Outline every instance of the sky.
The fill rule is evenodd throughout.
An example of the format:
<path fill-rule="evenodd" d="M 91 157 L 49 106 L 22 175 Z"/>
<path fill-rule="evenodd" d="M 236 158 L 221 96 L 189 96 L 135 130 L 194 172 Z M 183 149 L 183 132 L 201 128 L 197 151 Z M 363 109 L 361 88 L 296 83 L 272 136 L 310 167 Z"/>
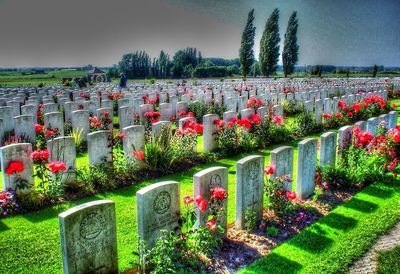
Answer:
<path fill-rule="evenodd" d="M 400 0 L 242 0 L 81 0 L 0 0 L 0 67 L 67 66 L 80 66 L 91 64 L 95 66 L 109 66 L 118 63 L 123 54 L 143 49 L 153 57 L 159 56 L 160 49 L 172 55 L 178 50 L 188 47 L 195 47 L 202 52 L 203 57 L 237 58 L 242 34 L 249 11 L 254 7 L 256 32 L 254 55 L 258 59 L 260 39 L 267 19 L 275 7 L 280 9 L 280 21 L 281 50 L 289 16 L 293 11 L 297 11 L 299 23 L 298 40 L 300 51 L 298 65 L 306 65 L 321 64 L 367 66 L 375 64 L 389 66 L 400 66 Z"/>

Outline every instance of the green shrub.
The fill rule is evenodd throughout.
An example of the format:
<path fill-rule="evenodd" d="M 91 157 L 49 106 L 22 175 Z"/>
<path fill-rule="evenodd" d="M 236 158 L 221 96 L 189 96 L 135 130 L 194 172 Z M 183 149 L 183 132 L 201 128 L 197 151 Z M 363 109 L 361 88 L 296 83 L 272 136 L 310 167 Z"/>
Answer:
<path fill-rule="evenodd" d="M 257 215 L 255 211 L 250 208 L 247 208 L 245 211 L 245 228 L 248 230 L 253 230 L 256 226 L 257 222 L 256 224 Z"/>
<path fill-rule="evenodd" d="M 102 192 L 109 191 L 115 189 L 117 184 L 115 180 L 113 166 L 109 163 L 102 163 L 92 166 L 88 166 L 81 168 L 77 169 L 77 181 L 80 181 L 84 183 L 86 188 L 88 192 L 95 191 Z"/>
<path fill-rule="evenodd" d="M 220 129 L 216 134 L 217 141 L 218 145 L 218 151 L 221 155 L 226 156 L 230 156 L 239 154 L 245 152 L 249 152 L 255 150 L 257 146 L 257 140 L 253 134 L 248 132 L 244 132 L 243 127 L 237 124 L 233 124 L 235 125 L 222 127 Z"/>
<path fill-rule="evenodd" d="M 167 172 L 174 161 L 176 159 L 174 153 L 172 146 L 169 145 L 172 137 L 170 127 L 162 127 L 160 135 L 158 138 L 151 137 L 149 142 L 145 144 L 144 151 L 145 157 L 144 161 L 147 166 L 151 169 L 155 171 L 159 171 L 165 173 Z"/>
<path fill-rule="evenodd" d="M 269 226 L 268 228 L 267 226 L 266 233 L 267 235 L 273 237 L 277 237 L 279 233 L 279 229 L 273 226 Z"/>
<path fill-rule="evenodd" d="M 223 114 L 226 110 L 227 109 L 223 106 L 217 105 L 213 103 L 209 104 L 207 104 L 203 101 L 194 101 L 189 103 L 188 108 L 188 112 L 193 112 L 195 115 L 196 121 L 201 124 L 203 120 L 203 116 L 207 114 L 218 114 L 222 118 Z"/>
<path fill-rule="evenodd" d="M 301 137 L 308 135 L 315 131 L 316 125 L 315 115 L 314 115 L 312 111 L 307 111 L 309 110 L 302 109 L 300 113 L 296 116 L 293 122 L 291 130 L 294 136 L 298 138 Z"/>
<path fill-rule="evenodd" d="M 294 115 L 299 113 L 301 108 L 297 108 L 295 100 L 284 100 L 282 104 L 283 110 L 283 112 L 287 115 Z"/>

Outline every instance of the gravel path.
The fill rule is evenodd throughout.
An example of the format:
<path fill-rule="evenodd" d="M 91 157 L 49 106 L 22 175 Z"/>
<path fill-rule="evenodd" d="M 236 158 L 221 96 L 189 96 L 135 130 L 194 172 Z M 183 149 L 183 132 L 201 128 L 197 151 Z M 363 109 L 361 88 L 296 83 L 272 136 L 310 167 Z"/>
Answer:
<path fill-rule="evenodd" d="M 400 221 L 388 234 L 381 236 L 376 244 L 374 244 L 372 248 L 359 260 L 352 265 L 350 269 L 349 273 L 375 273 L 378 265 L 377 260 L 378 255 L 376 251 L 388 250 L 400 245 Z"/>

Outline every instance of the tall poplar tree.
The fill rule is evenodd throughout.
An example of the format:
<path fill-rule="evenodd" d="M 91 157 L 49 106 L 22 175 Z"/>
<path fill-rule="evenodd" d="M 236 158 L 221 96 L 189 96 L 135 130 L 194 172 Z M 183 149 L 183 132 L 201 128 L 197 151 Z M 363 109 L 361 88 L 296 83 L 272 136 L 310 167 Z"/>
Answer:
<path fill-rule="evenodd" d="M 279 9 L 275 9 L 270 16 L 266 22 L 265 28 L 262 36 L 260 44 L 259 63 L 261 73 L 265 76 L 273 75 L 277 69 L 277 65 L 279 58 L 279 51 L 280 47 L 279 44 L 280 40 L 279 31 L 279 23 L 278 25 L 279 17 Z"/>
<path fill-rule="evenodd" d="M 254 25 L 254 9 L 253 9 L 249 12 L 246 25 L 242 35 L 241 45 L 239 53 L 241 68 L 242 73 L 243 77 L 246 77 L 249 73 L 252 65 L 254 61 L 254 49 L 253 51 L 254 43 L 255 29 L 256 29 Z"/>
<path fill-rule="evenodd" d="M 299 47 L 297 43 L 297 33 L 298 25 L 297 12 L 293 12 L 289 19 L 287 28 L 284 39 L 284 45 L 283 49 L 282 56 L 283 69 L 285 77 L 294 72 L 294 67 L 298 60 L 298 55 Z"/>

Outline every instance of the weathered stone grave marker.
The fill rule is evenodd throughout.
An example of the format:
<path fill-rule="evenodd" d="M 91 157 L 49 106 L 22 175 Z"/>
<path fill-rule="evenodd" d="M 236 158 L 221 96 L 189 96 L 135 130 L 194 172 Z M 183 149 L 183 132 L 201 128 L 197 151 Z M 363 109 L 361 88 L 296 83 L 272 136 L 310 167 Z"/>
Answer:
<path fill-rule="evenodd" d="M 63 272 L 67 274 L 90 273 L 118 273 L 117 245 L 115 217 L 115 205 L 113 201 L 107 200 L 89 202 L 78 206 L 59 214 L 60 233 L 63 263 Z"/>
<path fill-rule="evenodd" d="M 263 168 L 264 164 L 264 157 L 256 155 L 248 156 L 242 159 L 237 162 L 236 185 L 236 218 L 235 227 L 238 229 L 243 229 L 246 222 L 246 210 L 250 210 L 256 214 L 256 221 L 258 222 L 262 219 L 263 207 L 264 172 Z"/>
<path fill-rule="evenodd" d="M 165 230 L 169 231 L 179 229 L 180 211 L 180 186 L 178 182 L 172 181 L 167 181 L 165 182 L 155 183 L 136 192 L 137 202 L 137 210 L 138 232 L 140 240 L 144 241 L 146 249 L 151 249 L 161 234 L 160 230 Z"/>

